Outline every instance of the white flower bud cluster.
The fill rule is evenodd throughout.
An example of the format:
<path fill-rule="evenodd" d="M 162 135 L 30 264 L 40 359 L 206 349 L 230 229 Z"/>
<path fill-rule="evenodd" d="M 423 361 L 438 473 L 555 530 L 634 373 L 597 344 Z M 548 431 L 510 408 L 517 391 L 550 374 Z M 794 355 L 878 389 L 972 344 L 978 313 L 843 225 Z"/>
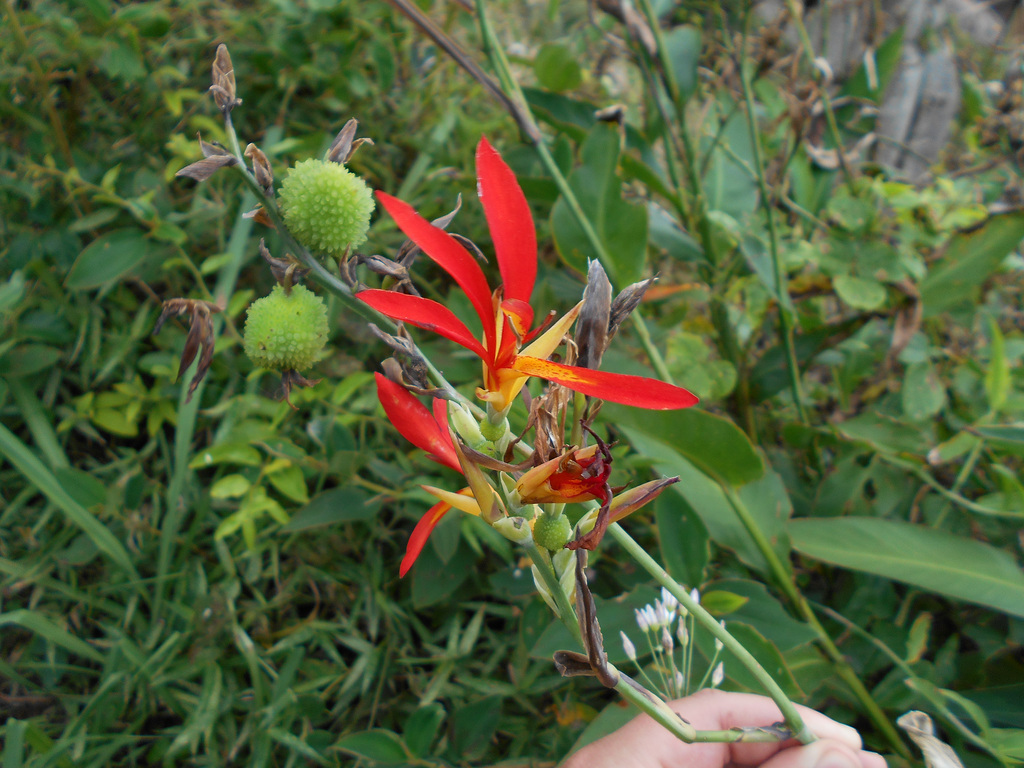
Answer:
<path fill-rule="evenodd" d="M 659 599 L 634 610 L 637 626 L 645 636 L 653 659 L 653 671 L 657 679 L 653 679 L 644 668 L 640 667 L 641 673 L 648 685 L 666 698 L 674 698 L 684 696 L 708 685 L 717 688 L 724 682 L 725 674 L 724 662 L 718 659 L 725 646 L 719 638 L 714 639 L 714 653 L 703 677 L 696 686 L 691 686 L 690 680 L 694 661 L 692 639 L 695 620 L 688 611 L 669 590 L 663 587 Z M 637 648 L 626 632 L 620 632 L 623 648 L 628 660 L 638 664 Z M 699 604 L 700 592 L 694 588 L 689 595 L 692 601 Z M 720 623 L 725 629 L 725 621 Z"/>

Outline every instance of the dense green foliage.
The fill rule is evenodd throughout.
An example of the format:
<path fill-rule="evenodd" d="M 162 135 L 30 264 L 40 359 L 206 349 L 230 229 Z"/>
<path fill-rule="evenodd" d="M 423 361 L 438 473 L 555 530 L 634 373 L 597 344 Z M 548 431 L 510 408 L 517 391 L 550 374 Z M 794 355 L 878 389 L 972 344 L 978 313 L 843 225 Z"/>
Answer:
<path fill-rule="evenodd" d="M 472 148 L 485 132 L 518 173 L 538 221 L 543 263 L 535 305 L 563 309 L 578 299 L 587 257 L 598 255 L 551 175 L 489 94 L 387 4 L 280 0 L 259 4 L 5 2 L 0 40 L 4 136 L 0 153 L 0 715 L 4 765 L 281 765 L 427 762 L 442 764 L 553 762 L 626 712 L 592 680 L 561 680 L 549 657 L 569 645 L 509 542 L 474 517 L 448 515 L 406 580 L 397 577 L 408 532 L 430 502 L 418 484 L 451 481 L 388 426 L 375 399 L 371 374 L 389 352 L 341 301 L 307 280 L 327 301 L 331 340 L 312 387 L 290 392 L 295 411 L 275 396 L 279 379 L 245 359 L 241 334 L 246 307 L 274 285 L 257 243 L 283 256 L 282 234 L 244 216 L 256 201 L 229 168 L 199 184 L 174 174 L 201 156 L 196 139 L 231 144 L 206 87 L 216 44 L 229 45 L 242 102 L 232 115 L 239 136 L 266 151 L 279 182 L 294 163 L 322 154 L 350 116 L 372 140 L 348 164 L 371 185 L 410 201 L 431 219 L 464 202 L 451 227 L 489 251 L 473 181 Z M 743 18 L 678 9 L 665 20 L 661 71 L 610 16 L 591 24 L 579 4 L 555 3 L 511 15 L 501 32 L 555 162 L 593 223 L 617 288 L 657 271 L 661 280 L 639 312 L 668 373 L 704 398 L 700 409 L 659 415 L 607 406 L 601 424 L 617 440 L 614 482 L 678 474 L 682 480 L 625 525 L 681 582 L 697 587 L 793 698 L 860 727 L 869 746 L 904 760 L 911 752 L 885 724 L 911 708 L 931 713 L 967 763 L 981 766 L 1024 760 L 1024 579 L 1020 568 L 1024 489 L 1024 334 L 1021 330 L 1020 140 L 999 121 L 1011 111 L 979 86 L 1003 65 L 963 44 L 966 108 L 932 182 L 914 186 L 862 162 L 847 176 L 814 160 L 803 126 L 822 119 L 795 96 L 813 87 L 806 70 L 741 37 Z M 632 612 L 655 595 L 648 577 L 609 540 L 591 561 L 609 655 L 623 663 L 617 630 L 636 633 Z M 221 302 L 214 362 L 189 403 L 187 374 L 176 384 L 188 317 L 150 336 L 162 301 L 177 296 Z M 421 333 L 415 336 L 431 359 L 470 394 L 480 365 Z M 879 84 L 857 71 L 841 92 L 875 105 L 895 64 L 896 36 L 878 49 Z M 640 328 L 624 326 L 604 366 L 635 373 L 650 364 Z M 472 14 L 439 3 L 432 17 L 470 51 L 482 48 Z M 468 308 L 421 259 L 413 269 L 419 288 L 465 315 Z M 390 219 L 376 216 L 362 251 L 392 256 L 403 241 Z M 866 116 L 836 110 L 849 143 L 868 130 Z M 624 101 L 624 123 L 595 122 L 594 109 Z M 726 658 L 726 688 L 753 684 Z M 710 639 L 698 637 L 699 656 L 713 658 Z"/>

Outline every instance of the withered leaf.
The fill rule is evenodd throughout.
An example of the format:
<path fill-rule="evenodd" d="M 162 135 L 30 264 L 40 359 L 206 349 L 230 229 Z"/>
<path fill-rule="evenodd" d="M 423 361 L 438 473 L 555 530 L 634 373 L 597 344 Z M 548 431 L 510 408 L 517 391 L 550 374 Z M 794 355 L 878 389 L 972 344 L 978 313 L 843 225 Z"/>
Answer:
<path fill-rule="evenodd" d="M 239 161 L 231 154 L 216 154 L 195 162 L 183 168 L 176 173 L 176 177 L 187 177 L 202 182 L 211 177 L 214 173 L 222 168 L 236 165 Z"/>

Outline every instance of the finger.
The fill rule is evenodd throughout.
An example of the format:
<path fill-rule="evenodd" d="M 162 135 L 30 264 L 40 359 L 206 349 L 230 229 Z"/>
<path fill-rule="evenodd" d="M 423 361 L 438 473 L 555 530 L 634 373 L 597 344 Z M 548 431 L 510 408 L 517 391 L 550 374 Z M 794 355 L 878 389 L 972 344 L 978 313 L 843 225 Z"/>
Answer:
<path fill-rule="evenodd" d="M 783 750 L 762 764 L 760 768 L 886 768 L 885 760 L 879 754 L 853 749 L 844 742 L 832 739 L 821 739 L 811 744 L 799 746 Z"/>
<path fill-rule="evenodd" d="M 690 697 L 672 702 L 669 706 L 699 730 L 724 730 L 736 727 L 765 726 L 780 722 L 784 719 L 776 703 L 770 698 L 754 694 L 734 693 L 711 689 L 705 689 Z M 861 737 L 856 730 L 809 708 L 795 705 L 808 728 L 820 739 L 835 739 L 854 749 L 860 749 L 862 745 Z M 777 751 L 778 745 L 756 745 Z"/>

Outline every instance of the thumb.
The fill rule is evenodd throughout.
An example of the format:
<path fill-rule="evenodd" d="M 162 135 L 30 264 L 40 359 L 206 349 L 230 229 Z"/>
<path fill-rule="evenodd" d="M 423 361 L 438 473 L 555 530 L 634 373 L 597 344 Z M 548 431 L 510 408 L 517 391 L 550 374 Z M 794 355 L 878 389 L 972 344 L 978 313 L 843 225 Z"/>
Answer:
<path fill-rule="evenodd" d="M 761 768 L 885 768 L 884 759 L 878 754 L 855 750 L 843 742 L 833 739 L 821 739 L 810 744 L 784 750 L 762 764 Z"/>

